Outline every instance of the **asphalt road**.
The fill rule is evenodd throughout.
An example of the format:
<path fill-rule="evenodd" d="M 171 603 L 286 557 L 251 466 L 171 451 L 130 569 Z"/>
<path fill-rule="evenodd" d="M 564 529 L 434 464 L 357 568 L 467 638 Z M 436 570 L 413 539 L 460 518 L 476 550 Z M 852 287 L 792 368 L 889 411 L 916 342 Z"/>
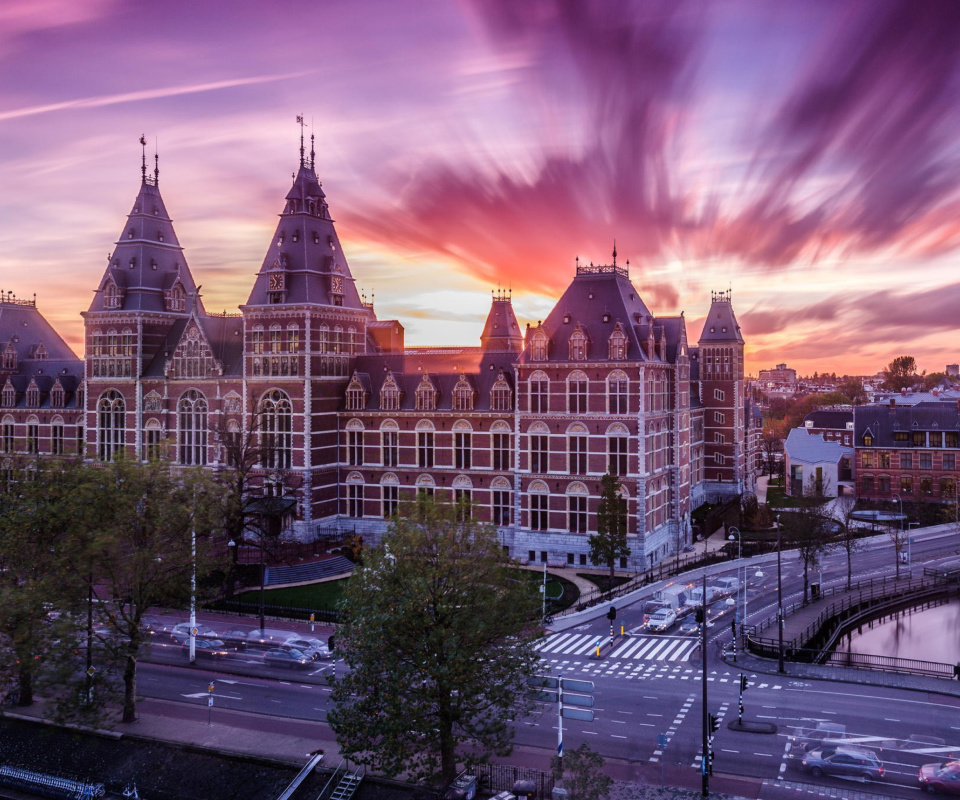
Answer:
<path fill-rule="evenodd" d="M 775 734 L 744 733 L 726 727 L 737 715 L 739 673 L 718 659 L 719 644 L 729 640 L 733 608 L 722 600 L 713 605 L 713 626 L 709 629 L 706 672 L 709 710 L 722 721 L 714 745 L 716 773 L 749 777 L 761 781 L 797 781 L 829 787 L 850 787 L 852 780 L 826 777 L 815 780 L 800 770 L 799 754 L 788 738 L 795 727 L 830 721 L 844 724 L 858 744 L 876 749 L 885 766 L 885 780 L 868 786 L 856 781 L 863 791 L 894 797 L 908 797 L 919 791 L 916 778 L 918 765 L 960 756 L 960 700 L 911 691 L 747 674 L 751 684 L 745 695 L 745 720 L 772 723 L 778 728 Z M 670 775 L 679 769 L 700 770 L 703 667 L 694 639 L 669 633 L 649 636 L 640 630 L 644 597 L 618 608 L 617 633 L 622 623 L 629 634 L 609 644 L 609 624 L 602 606 L 596 618 L 547 637 L 541 645 L 544 673 L 594 682 L 595 721 L 564 720 L 564 748 L 568 751 L 584 740 L 609 760 L 654 766 L 662 763 Z M 295 671 L 267 666 L 254 655 L 240 654 L 228 662 L 188 667 L 181 648 L 154 648 L 152 663 L 141 663 L 139 685 L 143 696 L 206 705 L 210 680 L 214 682 L 214 706 L 295 719 L 325 721 L 329 705 L 328 674 L 338 666 L 336 662 L 317 662 L 309 670 Z M 748 624 L 776 614 L 776 556 L 766 555 L 746 561 Z M 517 724 L 515 742 L 525 753 L 542 753 L 544 759 L 557 748 L 557 705 L 545 704 L 532 717 Z M 888 537 L 874 537 L 854 559 L 855 579 L 892 575 L 896 566 Z M 913 554 L 915 565 L 933 555 L 950 556 L 960 545 L 960 535 L 914 534 Z M 792 552 L 783 553 L 784 605 L 802 598 L 803 570 Z M 846 557 L 842 552 L 825 557 L 821 575 L 809 576 L 827 586 L 846 582 Z M 895 745 L 912 734 L 944 739 L 946 746 L 902 749 Z M 710 575 L 737 575 L 736 565 L 710 569 Z M 591 659 L 597 639 L 604 643 L 604 659 Z M 668 745 L 661 751 L 656 740 L 658 734 L 667 734 Z M 764 575 L 755 577 L 758 563 Z"/>

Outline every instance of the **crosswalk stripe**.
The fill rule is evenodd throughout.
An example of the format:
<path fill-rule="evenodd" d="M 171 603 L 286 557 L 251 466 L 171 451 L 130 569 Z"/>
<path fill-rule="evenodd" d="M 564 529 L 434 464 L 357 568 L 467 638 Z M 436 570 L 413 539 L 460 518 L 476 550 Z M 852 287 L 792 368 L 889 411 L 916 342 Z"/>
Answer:
<path fill-rule="evenodd" d="M 584 639 L 583 638 L 582 634 L 563 634 L 550 640 L 549 640 L 547 645 L 541 648 L 541 652 L 559 652 L 561 648 L 573 641 Z M 563 652 L 567 652 L 565 649 Z"/>
<path fill-rule="evenodd" d="M 651 661 L 688 662 L 691 652 L 696 648 L 697 642 L 693 639 L 665 637 L 635 637 L 618 645 L 608 654 L 608 658 L 622 660 L 644 660 Z M 598 636 L 591 634 L 572 634 L 566 633 L 552 636 L 542 641 L 542 646 L 538 647 L 540 654 L 583 656 L 594 654 Z"/>

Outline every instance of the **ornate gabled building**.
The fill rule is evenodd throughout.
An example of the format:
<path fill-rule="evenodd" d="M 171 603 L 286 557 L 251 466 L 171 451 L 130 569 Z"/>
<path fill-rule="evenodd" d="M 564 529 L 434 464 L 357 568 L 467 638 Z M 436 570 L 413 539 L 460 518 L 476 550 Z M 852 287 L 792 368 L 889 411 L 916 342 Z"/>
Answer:
<path fill-rule="evenodd" d="M 517 559 L 586 565 L 589 534 L 596 529 L 601 477 L 610 469 L 620 475 L 627 504 L 631 555 L 620 566 L 633 569 L 655 563 L 690 541 L 690 512 L 702 502 L 737 495 L 750 485 L 744 423 L 743 342 L 728 292 L 715 294 L 698 347 L 689 345 L 684 317 L 656 317 L 649 311 L 614 252 L 611 265 L 577 265 L 572 281 L 546 319 L 522 331 L 508 293 L 496 292 L 477 347 L 406 347 L 401 322 L 379 319 L 358 292 L 315 170 L 312 142 L 308 158 L 301 139 L 300 164 L 248 299 L 236 315 L 207 313 L 160 194 L 158 166 L 149 174 L 143 156 L 140 190 L 84 317 L 86 358 L 82 363 L 42 319 L 34 306 L 0 296 L 0 347 L 4 347 L 3 448 L 7 453 L 75 453 L 79 442 L 87 459 L 164 457 L 183 465 L 224 466 L 226 437 L 252 433 L 260 448 L 253 491 L 285 497 L 289 504 L 288 535 L 308 539 L 322 526 L 356 531 L 375 543 L 400 503 L 420 492 L 469 502 L 472 514 L 497 526 L 503 546 Z M 20 342 L 15 315 L 29 315 L 43 335 Z M 39 364 L 38 345 L 57 359 L 57 378 Z M 50 410 L 30 416 L 33 402 Z"/>

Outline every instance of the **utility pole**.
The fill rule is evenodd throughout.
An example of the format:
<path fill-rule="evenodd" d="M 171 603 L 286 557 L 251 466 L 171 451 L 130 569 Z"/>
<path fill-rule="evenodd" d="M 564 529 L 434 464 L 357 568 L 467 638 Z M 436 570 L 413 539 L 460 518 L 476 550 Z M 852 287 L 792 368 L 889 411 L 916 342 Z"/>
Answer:
<path fill-rule="evenodd" d="M 701 793 L 703 797 L 709 797 L 709 777 L 708 773 L 709 743 L 708 685 L 707 676 L 707 643 L 706 638 L 707 620 L 706 597 L 706 569 L 702 581 L 700 639 L 702 670 L 702 757 L 701 764 L 702 786 Z"/>

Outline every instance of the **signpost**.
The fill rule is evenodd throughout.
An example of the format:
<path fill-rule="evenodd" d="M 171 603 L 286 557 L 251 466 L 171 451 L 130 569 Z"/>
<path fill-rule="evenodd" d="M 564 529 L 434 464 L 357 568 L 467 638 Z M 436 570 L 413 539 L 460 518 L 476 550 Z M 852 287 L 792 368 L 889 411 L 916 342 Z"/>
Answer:
<path fill-rule="evenodd" d="M 213 693 L 215 687 L 214 682 L 211 681 L 208 686 L 208 725 L 212 725 L 212 709 L 214 705 L 214 697 Z"/>
<path fill-rule="evenodd" d="M 557 752 L 560 776 L 563 774 L 563 718 L 590 722 L 594 721 L 594 698 L 592 694 L 594 690 L 594 682 L 567 678 L 558 675 L 557 677 L 545 676 L 533 676 L 527 679 L 527 684 L 534 689 L 531 693 L 534 699 L 543 702 L 558 702 L 558 737 Z"/>
<path fill-rule="evenodd" d="M 664 754 L 668 743 L 668 737 L 666 733 L 660 733 L 657 737 L 658 749 Z M 662 754 L 660 759 L 661 783 L 661 789 L 664 789 L 664 763 L 665 759 Z"/>

